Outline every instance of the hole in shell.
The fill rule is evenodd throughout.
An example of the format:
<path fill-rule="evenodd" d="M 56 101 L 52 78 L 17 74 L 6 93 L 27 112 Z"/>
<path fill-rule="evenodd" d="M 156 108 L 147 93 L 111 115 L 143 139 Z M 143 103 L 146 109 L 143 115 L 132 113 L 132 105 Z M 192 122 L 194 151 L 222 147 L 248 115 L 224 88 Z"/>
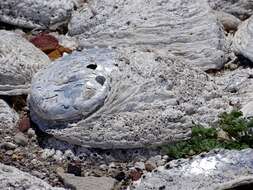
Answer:
<path fill-rule="evenodd" d="M 87 68 L 94 70 L 98 67 L 97 66 L 96 64 L 90 64 L 86 66 L 88 67 Z"/>
<path fill-rule="evenodd" d="M 95 79 L 97 82 L 103 86 L 106 80 L 105 77 L 101 76 L 97 76 Z"/>

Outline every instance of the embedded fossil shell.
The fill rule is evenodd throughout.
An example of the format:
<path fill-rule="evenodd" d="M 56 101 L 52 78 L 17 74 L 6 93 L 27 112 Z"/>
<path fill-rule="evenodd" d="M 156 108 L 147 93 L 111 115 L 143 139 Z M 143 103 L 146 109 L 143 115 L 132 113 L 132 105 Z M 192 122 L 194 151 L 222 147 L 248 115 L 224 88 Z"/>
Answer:
<path fill-rule="evenodd" d="M 91 0 L 82 8 L 73 13 L 72 19 L 69 24 L 69 34 L 79 37 L 81 46 L 88 48 L 97 46 L 100 47 L 105 47 L 109 46 L 114 47 L 123 47 L 135 46 L 143 48 L 149 48 L 162 49 L 179 57 L 186 59 L 188 63 L 206 70 L 213 69 L 219 69 L 224 65 L 225 59 L 224 47 L 225 43 L 223 31 L 206 0 L 169 0 L 165 1 L 161 0 L 155 1 L 137 0 Z"/>
<path fill-rule="evenodd" d="M 27 94 L 30 86 L 31 79 L 34 73 L 35 73 L 42 67 L 50 63 L 49 59 L 43 52 L 38 49 L 32 44 L 21 36 L 15 33 L 3 30 L 0 30 L 0 95 L 12 95 Z"/>
<path fill-rule="evenodd" d="M 252 160 L 253 152 L 252 148 L 239 151 L 235 150 L 228 150 L 212 151 L 205 155 L 200 156 L 196 156 L 190 159 L 175 160 L 168 163 L 167 166 L 158 168 L 155 172 L 149 173 L 139 181 L 135 188 L 130 188 L 137 190 L 152 190 L 156 189 L 173 190 L 186 189 L 207 190 L 238 189 L 244 185 L 252 184 L 253 180 L 252 171 L 253 173 L 253 165 Z"/>
<path fill-rule="evenodd" d="M 3 22 L 14 25 L 26 28 L 47 28 L 49 27 L 56 28 L 60 25 L 67 22 L 70 19 L 71 13 L 74 8 L 75 4 L 75 0 L 0 0 L 0 21 Z"/>
<path fill-rule="evenodd" d="M 109 49 L 92 49 L 73 54 L 55 62 L 36 74 L 32 83 L 31 94 L 29 98 L 30 111 L 32 119 L 42 130 L 68 142 L 84 146 L 108 149 L 115 148 L 127 148 L 142 147 L 148 145 L 155 145 L 188 138 L 191 132 L 192 122 L 208 125 L 216 120 L 218 115 L 226 109 L 230 110 L 229 100 L 222 96 L 222 93 L 204 72 L 193 68 L 171 56 L 158 51 L 153 52 L 127 48 L 115 50 Z"/>

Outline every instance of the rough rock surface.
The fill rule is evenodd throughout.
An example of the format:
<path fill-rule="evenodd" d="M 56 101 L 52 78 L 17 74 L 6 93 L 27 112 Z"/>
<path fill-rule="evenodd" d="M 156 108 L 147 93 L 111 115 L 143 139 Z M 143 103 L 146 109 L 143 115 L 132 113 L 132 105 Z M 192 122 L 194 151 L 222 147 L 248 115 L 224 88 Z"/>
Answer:
<path fill-rule="evenodd" d="M 26 94 L 29 89 L 32 76 L 36 72 L 42 67 L 46 65 L 50 62 L 49 58 L 41 51 L 28 41 L 20 35 L 15 33 L 3 30 L 0 30 L 0 95 L 11 95 Z"/>
<path fill-rule="evenodd" d="M 248 59 L 252 61 L 253 61 L 253 17 L 250 17 L 250 18 L 243 22 L 238 29 L 238 30 L 235 35 L 233 42 L 234 49 L 237 54 L 241 54 L 242 55 Z"/>
<path fill-rule="evenodd" d="M 61 25 L 69 20 L 71 16 L 72 11 L 76 5 L 75 0 L 0 0 L 0 21 L 6 23 L 26 28 L 57 28 L 57 26 Z"/>
<path fill-rule="evenodd" d="M 241 24 L 241 20 L 234 16 L 228 13 L 220 11 L 214 11 L 214 13 L 217 17 L 218 19 L 221 23 L 226 31 L 235 31 L 237 30 L 239 25 Z"/>
<path fill-rule="evenodd" d="M 131 148 L 164 143 L 187 138 L 190 134 L 192 122 L 208 125 L 217 119 L 217 115 L 225 110 L 230 110 L 229 101 L 222 93 L 208 75 L 201 70 L 195 69 L 171 56 L 158 52 L 129 50 L 92 49 L 73 54 L 55 62 L 37 73 L 33 80 L 31 94 L 29 100 L 31 116 L 33 120 L 42 130 L 68 142 L 85 146 L 104 148 Z"/>
<path fill-rule="evenodd" d="M 94 176 L 82 177 L 76 176 L 72 174 L 62 173 L 57 174 L 60 176 L 66 186 L 76 190 L 112 190 L 116 182 L 116 180 L 110 177 L 92 177 Z"/>
<path fill-rule="evenodd" d="M 2 164 L 0 162 L 0 189 L 16 190 L 20 190 L 24 189 L 29 190 L 65 190 L 62 188 L 55 188 L 50 186 L 50 185 L 43 181 L 27 173 L 21 171 L 16 168 Z"/>
<path fill-rule="evenodd" d="M 125 46 L 136 46 L 146 48 L 154 47 L 152 48 L 162 49 L 180 57 L 187 59 L 188 62 L 205 70 L 212 69 L 218 69 L 222 67 L 225 61 L 225 43 L 223 31 L 206 0 L 161 0 L 157 1 L 135 0 L 105 0 L 101 1 L 95 0 L 91 0 L 81 9 L 75 12 L 69 24 L 69 35 L 79 35 L 80 43 L 83 47 L 105 47 L 110 46 L 114 47 Z"/>
<path fill-rule="evenodd" d="M 243 19 L 247 18 L 253 14 L 253 1 L 251 0 L 208 0 L 208 1 L 210 5 L 213 9 L 226 12 L 231 14 L 241 19 Z"/>
<path fill-rule="evenodd" d="M 0 131 L 2 127 L 6 128 L 6 127 L 10 128 L 14 128 L 16 125 L 18 121 L 18 117 L 19 118 L 17 113 L 12 109 L 9 106 L 4 100 L 0 99 Z"/>
<path fill-rule="evenodd" d="M 168 190 L 215 190 L 227 189 L 241 185 L 251 183 L 253 182 L 253 165 L 252 161 L 253 151 L 252 149 L 246 149 L 241 151 L 231 150 L 232 151 L 225 150 L 221 150 L 218 154 L 214 151 L 209 153 L 204 156 L 197 156 L 192 159 L 187 159 L 175 160 L 170 162 L 164 167 L 160 167 L 147 175 L 141 179 L 134 189 L 137 190 L 161 190 L 159 189 Z"/>

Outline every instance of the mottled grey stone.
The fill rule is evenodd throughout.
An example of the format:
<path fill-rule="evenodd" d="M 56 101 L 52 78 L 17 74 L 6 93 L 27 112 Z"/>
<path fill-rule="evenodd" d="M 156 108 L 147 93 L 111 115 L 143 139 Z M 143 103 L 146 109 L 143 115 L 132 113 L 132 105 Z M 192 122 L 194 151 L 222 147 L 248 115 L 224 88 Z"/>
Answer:
<path fill-rule="evenodd" d="M 29 100 L 31 118 L 42 130 L 70 143 L 88 147 L 95 147 L 107 149 L 114 148 L 128 148 L 141 147 L 149 145 L 155 145 L 188 138 L 190 134 L 193 122 L 208 126 L 216 121 L 221 112 L 230 110 L 229 99 L 222 97 L 223 93 L 206 73 L 200 70 L 192 68 L 187 62 L 182 62 L 176 58 L 158 51 L 152 52 L 127 48 L 115 50 L 111 49 L 92 49 L 81 52 L 76 52 L 69 56 L 64 57 L 38 72 L 33 79 L 31 93 Z"/>
<path fill-rule="evenodd" d="M 252 15 L 253 13 L 253 1 L 251 0 L 208 0 L 209 3 L 212 8 L 219 11 L 223 11 L 231 14 L 241 19 L 244 19 Z"/>
<path fill-rule="evenodd" d="M 73 13 L 72 19 L 69 24 L 69 34 L 78 36 L 81 46 L 88 48 L 97 46 L 102 47 L 113 46 L 111 47 L 132 46 L 137 46 L 140 48 L 149 48 L 162 49 L 179 57 L 187 59 L 187 63 L 200 67 L 204 70 L 214 69 L 218 69 L 222 67 L 226 59 L 225 54 L 225 43 L 223 31 L 221 27 L 206 0 L 160 0 L 156 1 L 138 0 L 91 0 L 80 9 Z"/>
<path fill-rule="evenodd" d="M 12 109 L 9 106 L 4 100 L 0 99 L 0 128 L 9 128 L 11 129 L 15 127 L 19 119 L 19 117 L 17 113 Z"/>
<path fill-rule="evenodd" d="M 73 174 L 58 172 L 59 177 L 62 179 L 66 187 L 68 187 L 77 190 L 112 190 L 116 182 L 116 180 L 110 177 L 95 177 L 91 176 L 85 177 L 74 176 Z"/>
<path fill-rule="evenodd" d="M 49 184 L 27 173 L 21 171 L 16 168 L 2 164 L 0 162 L 0 189 L 7 190 L 25 190 L 23 189 L 30 190 L 65 190 L 62 188 L 58 188 L 50 186 Z"/>
<path fill-rule="evenodd" d="M 73 0 L 0 0 L 0 21 L 6 23 L 26 28 L 50 28 L 54 29 L 61 25 L 65 23 L 66 24 L 71 17 L 71 13 L 74 8 L 78 4 Z"/>
<path fill-rule="evenodd" d="M 137 190 L 192 190 L 215 190 L 228 189 L 234 187 L 251 183 L 253 183 L 253 164 L 252 160 L 253 154 L 253 149 L 246 149 L 241 151 L 233 150 L 222 150 L 217 153 L 213 151 L 205 155 L 197 156 L 191 159 L 186 159 L 176 160 L 169 162 L 165 167 L 160 167 L 152 172 L 147 174 L 140 179 L 136 186 L 131 188 Z"/>
<path fill-rule="evenodd" d="M 252 16 L 241 24 L 236 33 L 234 37 L 233 43 L 234 51 L 238 54 L 242 55 L 248 59 L 252 61 L 253 61 L 253 16 Z"/>
<path fill-rule="evenodd" d="M 0 95 L 15 95 L 26 94 L 28 93 L 32 77 L 40 68 L 50 63 L 49 58 L 40 50 L 20 35 L 13 32 L 6 31 L 4 30 L 0 30 Z"/>

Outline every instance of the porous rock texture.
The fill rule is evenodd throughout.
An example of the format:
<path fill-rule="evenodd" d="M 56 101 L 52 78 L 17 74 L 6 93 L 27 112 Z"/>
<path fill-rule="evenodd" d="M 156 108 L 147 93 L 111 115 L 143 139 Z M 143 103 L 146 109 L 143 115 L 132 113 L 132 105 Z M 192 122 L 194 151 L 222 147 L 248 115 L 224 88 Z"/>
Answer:
<path fill-rule="evenodd" d="M 130 188 L 137 190 L 161 190 L 159 189 L 168 190 L 215 190 L 228 189 L 248 184 L 253 182 L 253 165 L 252 161 L 253 151 L 252 149 L 246 149 L 241 151 L 233 150 L 221 150 L 217 153 L 216 151 L 212 151 L 205 155 L 197 156 L 191 159 L 186 159 L 176 160 L 169 162 L 165 167 L 160 167 L 156 170 L 151 173 L 146 174 L 137 184 L 135 188 Z"/>
<path fill-rule="evenodd" d="M 223 92 L 223 96 L 227 96 L 230 97 L 231 102 L 229 103 L 240 109 L 243 113 L 245 117 L 253 117 L 253 69 L 249 68 L 240 67 L 235 70 L 231 71 L 225 71 L 222 75 L 213 77 L 213 79 L 217 85 L 221 88 Z"/>
<path fill-rule="evenodd" d="M 107 149 L 114 148 L 127 148 L 142 147 L 148 145 L 154 145 L 184 139 L 189 137 L 193 123 L 200 123 L 206 126 L 217 120 L 217 115 L 226 110 L 230 110 L 229 99 L 225 97 L 208 75 L 202 71 L 191 67 L 186 62 L 182 62 L 175 57 L 158 51 L 141 51 L 134 49 L 105 49 L 90 49 L 67 56 L 43 69 L 36 74 L 33 80 L 31 94 L 29 98 L 30 111 L 32 119 L 44 131 L 71 143 L 89 147 L 95 147 Z"/>
<path fill-rule="evenodd" d="M 253 14 L 253 0 L 208 0 L 208 1 L 210 5 L 214 10 L 223 11 L 231 14 L 243 20 L 247 18 Z"/>
<path fill-rule="evenodd" d="M 29 190 L 65 190 L 62 188 L 55 188 L 51 186 L 45 182 L 27 173 L 21 171 L 16 168 L 2 164 L 1 162 L 0 164 L 0 189 L 7 190 L 24 190 L 22 189 Z"/>
<path fill-rule="evenodd" d="M 29 89 L 31 80 L 34 73 L 38 71 L 42 67 L 50 63 L 49 58 L 40 50 L 20 35 L 10 31 L 0 30 L 0 95 L 12 95 L 27 94 Z"/>
<path fill-rule="evenodd" d="M 28 28 L 56 28 L 61 25 L 65 23 L 66 24 L 71 17 L 71 13 L 75 6 L 77 6 L 77 2 L 74 0 L 0 0 L 0 21 L 5 23 L 10 24 L 21 27 Z"/>
<path fill-rule="evenodd" d="M 0 99 L 0 128 L 14 128 L 16 125 L 18 121 L 19 117 L 17 113 L 12 109 L 9 106 L 4 100 Z"/>
<path fill-rule="evenodd" d="M 111 47 L 136 46 L 143 48 L 151 48 L 160 49 L 178 56 L 187 59 L 188 63 L 200 67 L 205 70 L 221 68 L 226 60 L 225 53 L 226 50 L 224 36 L 222 29 L 206 0 L 160 0 L 156 1 L 138 0 L 91 0 L 80 9 L 73 13 L 72 19 L 69 24 L 69 34 L 78 36 L 81 46 L 88 48 L 97 46 L 102 47 L 113 46 Z"/>
<path fill-rule="evenodd" d="M 250 18 L 243 22 L 238 29 L 238 30 L 235 35 L 233 41 L 233 47 L 235 52 L 245 57 L 251 61 L 253 61 L 253 17 L 250 17 Z"/>

